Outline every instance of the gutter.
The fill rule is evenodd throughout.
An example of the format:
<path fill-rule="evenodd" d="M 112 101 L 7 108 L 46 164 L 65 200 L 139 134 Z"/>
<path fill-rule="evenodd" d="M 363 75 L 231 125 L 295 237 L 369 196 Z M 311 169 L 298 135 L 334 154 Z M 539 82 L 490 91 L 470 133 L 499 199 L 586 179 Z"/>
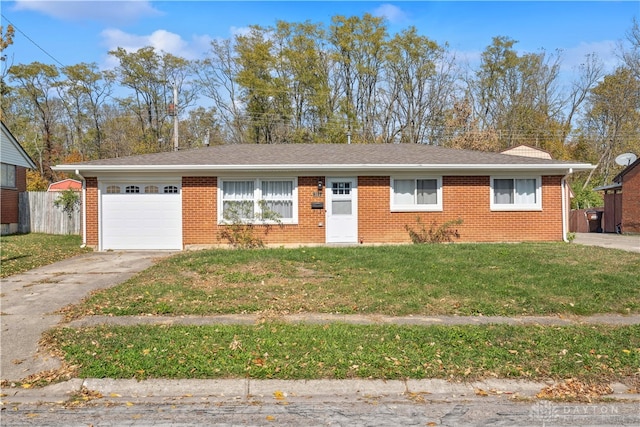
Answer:
<path fill-rule="evenodd" d="M 570 242 L 567 236 L 568 232 L 568 228 L 567 219 L 569 211 L 567 204 L 567 178 L 573 173 L 573 169 L 569 167 L 569 169 L 565 175 L 561 180 L 562 202 L 562 208 L 561 206 L 562 214 L 562 238 L 565 243 L 569 243 Z"/>
<path fill-rule="evenodd" d="M 89 173 L 112 172 L 156 172 L 160 173 L 175 172 L 205 172 L 210 173 L 229 172 L 264 171 L 293 171 L 297 172 L 306 171 L 324 171 L 357 172 L 378 171 L 382 172 L 399 171 L 462 171 L 466 173 L 473 171 L 481 171 L 485 172 L 500 171 L 508 172 L 523 171 L 559 171 L 568 169 L 573 170 L 590 170 L 596 167 L 592 165 L 580 163 L 574 164 L 236 164 L 226 165 L 214 164 L 208 165 L 204 164 L 200 165 L 189 164 L 141 165 L 127 164 L 117 165 L 94 165 L 88 164 L 82 165 L 78 164 L 60 165 L 51 168 L 56 171 L 78 171 L 78 167 Z"/>
<path fill-rule="evenodd" d="M 86 248 L 86 182 L 85 178 L 81 175 L 79 170 L 77 168 L 74 173 L 81 178 L 82 182 L 82 243 L 81 248 Z"/>

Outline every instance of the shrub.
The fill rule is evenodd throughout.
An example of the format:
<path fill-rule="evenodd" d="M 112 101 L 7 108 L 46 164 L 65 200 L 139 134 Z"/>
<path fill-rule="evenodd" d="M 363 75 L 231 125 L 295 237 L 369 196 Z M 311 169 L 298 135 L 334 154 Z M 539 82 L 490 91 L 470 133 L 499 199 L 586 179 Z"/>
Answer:
<path fill-rule="evenodd" d="M 64 191 L 60 193 L 59 197 L 54 201 L 54 205 L 62 209 L 68 216 L 70 218 L 72 217 L 74 212 L 80 207 L 80 196 L 78 192 L 70 189 Z"/>
<path fill-rule="evenodd" d="M 224 218 L 225 222 L 219 234 L 220 239 L 226 240 L 232 247 L 246 249 L 264 247 L 264 243 L 261 237 L 257 235 L 258 229 L 262 230 L 264 237 L 268 234 L 273 224 L 282 225 L 280 215 L 269 209 L 264 201 L 260 201 L 261 213 L 254 213 L 253 208 L 253 203 L 235 203 L 227 207 Z"/>
<path fill-rule="evenodd" d="M 428 243 L 435 243 L 452 242 L 454 237 L 460 239 L 460 235 L 457 229 L 451 228 L 457 225 L 461 225 L 464 221 L 460 218 L 445 222 L 438 226 L 436 221 L 433 221 L 429 229 L 426 228 L 420 217 L 416 219 L 418 230 L 415 230 L 407 224 L 405 228 L 408 232 L 413 243 L 417 244 Z"/>

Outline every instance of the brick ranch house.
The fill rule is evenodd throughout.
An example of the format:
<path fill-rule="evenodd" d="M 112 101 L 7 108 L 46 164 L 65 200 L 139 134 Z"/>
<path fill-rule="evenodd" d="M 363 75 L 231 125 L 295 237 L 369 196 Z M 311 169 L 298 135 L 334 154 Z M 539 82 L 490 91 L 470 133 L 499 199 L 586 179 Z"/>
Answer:
<path fill-rule="evenodd" d="M 248 206 L 258 215 L 263 203 L 281 216 L 281 225 L 273 227 L 263 240 L 268 244 L 282 245 L 402 243 L 411 241 L 405 225 L 415 226 L 418 215 L 426 225 L 462 218 L 463 223 L 457 227 L 461 241 L 474 242 L 559 241 L 565 238 L 567 231 L 568 197 L 566 177 L 574 171 L 590 170 L 592 166 L 588 164 L 494 153 L 447 149 L 439 147 L 413 144 L 384 145 L 372 144 L 302 144 L 250 145 L 217 146 L 190 150 L 93 161 L 56 166 L 54 170 L 77 173 L 84 181 L 84 243 L 99 250 L 120 249 L 180 249 L 226 244 L 219 237 L 226 209 L 233 206 Z"/>
<path fill-rule="evenodd" d="M 0 122 L 0 152 L 1 168 L 0 185 L 1 189 L 0 200 L 0 224 L 1 222 L 0 234 L 4 235 L 9 234 L 14 234 L 20 232 L 19 227 L 19 192 L 26 192 L 26 173 L 27 169 L 36 169 L 35 164 L 3 122 Z"/>

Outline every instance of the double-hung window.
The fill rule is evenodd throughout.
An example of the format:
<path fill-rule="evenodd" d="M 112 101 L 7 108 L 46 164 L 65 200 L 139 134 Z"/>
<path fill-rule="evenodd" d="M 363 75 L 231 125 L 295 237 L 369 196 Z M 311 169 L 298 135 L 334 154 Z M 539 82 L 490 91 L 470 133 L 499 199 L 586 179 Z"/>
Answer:
<path fill-rule="evenodd" d="M 275 217 L 281 222 L 290 224 L 297 223 L 297 179 L 221 179 L 219 186 L 219 202 L 218 216 L 220 223 L 234 219 L 249 220 L 269 220 Z"/>
<path fill-rule="evenodd" d="M 12 188 L 16 188 L 16 166 L 14 165 L 2 163 L 1 166 L 1 170 L 0 185 L 3 187 Z"/>
<path fill-rule="evenodd" d="M 491 177 L 491 210 L 542 210 L 541 197 L 541 177 Z"/>
<path fill-rule="evenodd" d="M 391 177 L 391 211 L 442 211 L 443 207 L 442 202 L 442 181 L 441 177 L 425 177 L 415 178 Z"/>

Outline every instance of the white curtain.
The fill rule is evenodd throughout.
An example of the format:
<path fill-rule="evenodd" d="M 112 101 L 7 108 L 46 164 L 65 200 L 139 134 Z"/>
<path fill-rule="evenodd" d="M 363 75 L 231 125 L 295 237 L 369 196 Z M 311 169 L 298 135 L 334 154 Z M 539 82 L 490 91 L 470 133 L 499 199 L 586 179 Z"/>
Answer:
<path fill-rule="evenodd" d="M 223 209 L 225 218 L 229 217 L 230 212 L 235 211 L 235 214 L 244 219 L 252 219 L 254 215 L 254 181 L 223 181 Z"/>
<path fill-rule="evenodd" d="M 433 179 L 417 180 L 417 204 L 437 204 L 437 180 Z"/>
<path fill-rule="evenodd" d="M 293 218 L 293 182 L 289 181 L 262 181 L 262 198 L 265 202 L 268 209 L 276 213 L 282 218 Z"/>
<path fill-rule="evenodd" d="M 516 179 L 516 185 L 515 204 L 523 204 L 534 205 L 536 202 L 536 179 Z"/>
<path fill-rule="evenodd" d="M 513 196 L 514 190 L 514 179 L 494 179 L 494 204 L 513 204 L 514 202 Z"/>
<path fill-rule="evenodd" d="M 397 205 L 410 205 L 414 204 L 415 180 L 397 180 L 397 178 L 394 182 L 394 203 Z"/>

